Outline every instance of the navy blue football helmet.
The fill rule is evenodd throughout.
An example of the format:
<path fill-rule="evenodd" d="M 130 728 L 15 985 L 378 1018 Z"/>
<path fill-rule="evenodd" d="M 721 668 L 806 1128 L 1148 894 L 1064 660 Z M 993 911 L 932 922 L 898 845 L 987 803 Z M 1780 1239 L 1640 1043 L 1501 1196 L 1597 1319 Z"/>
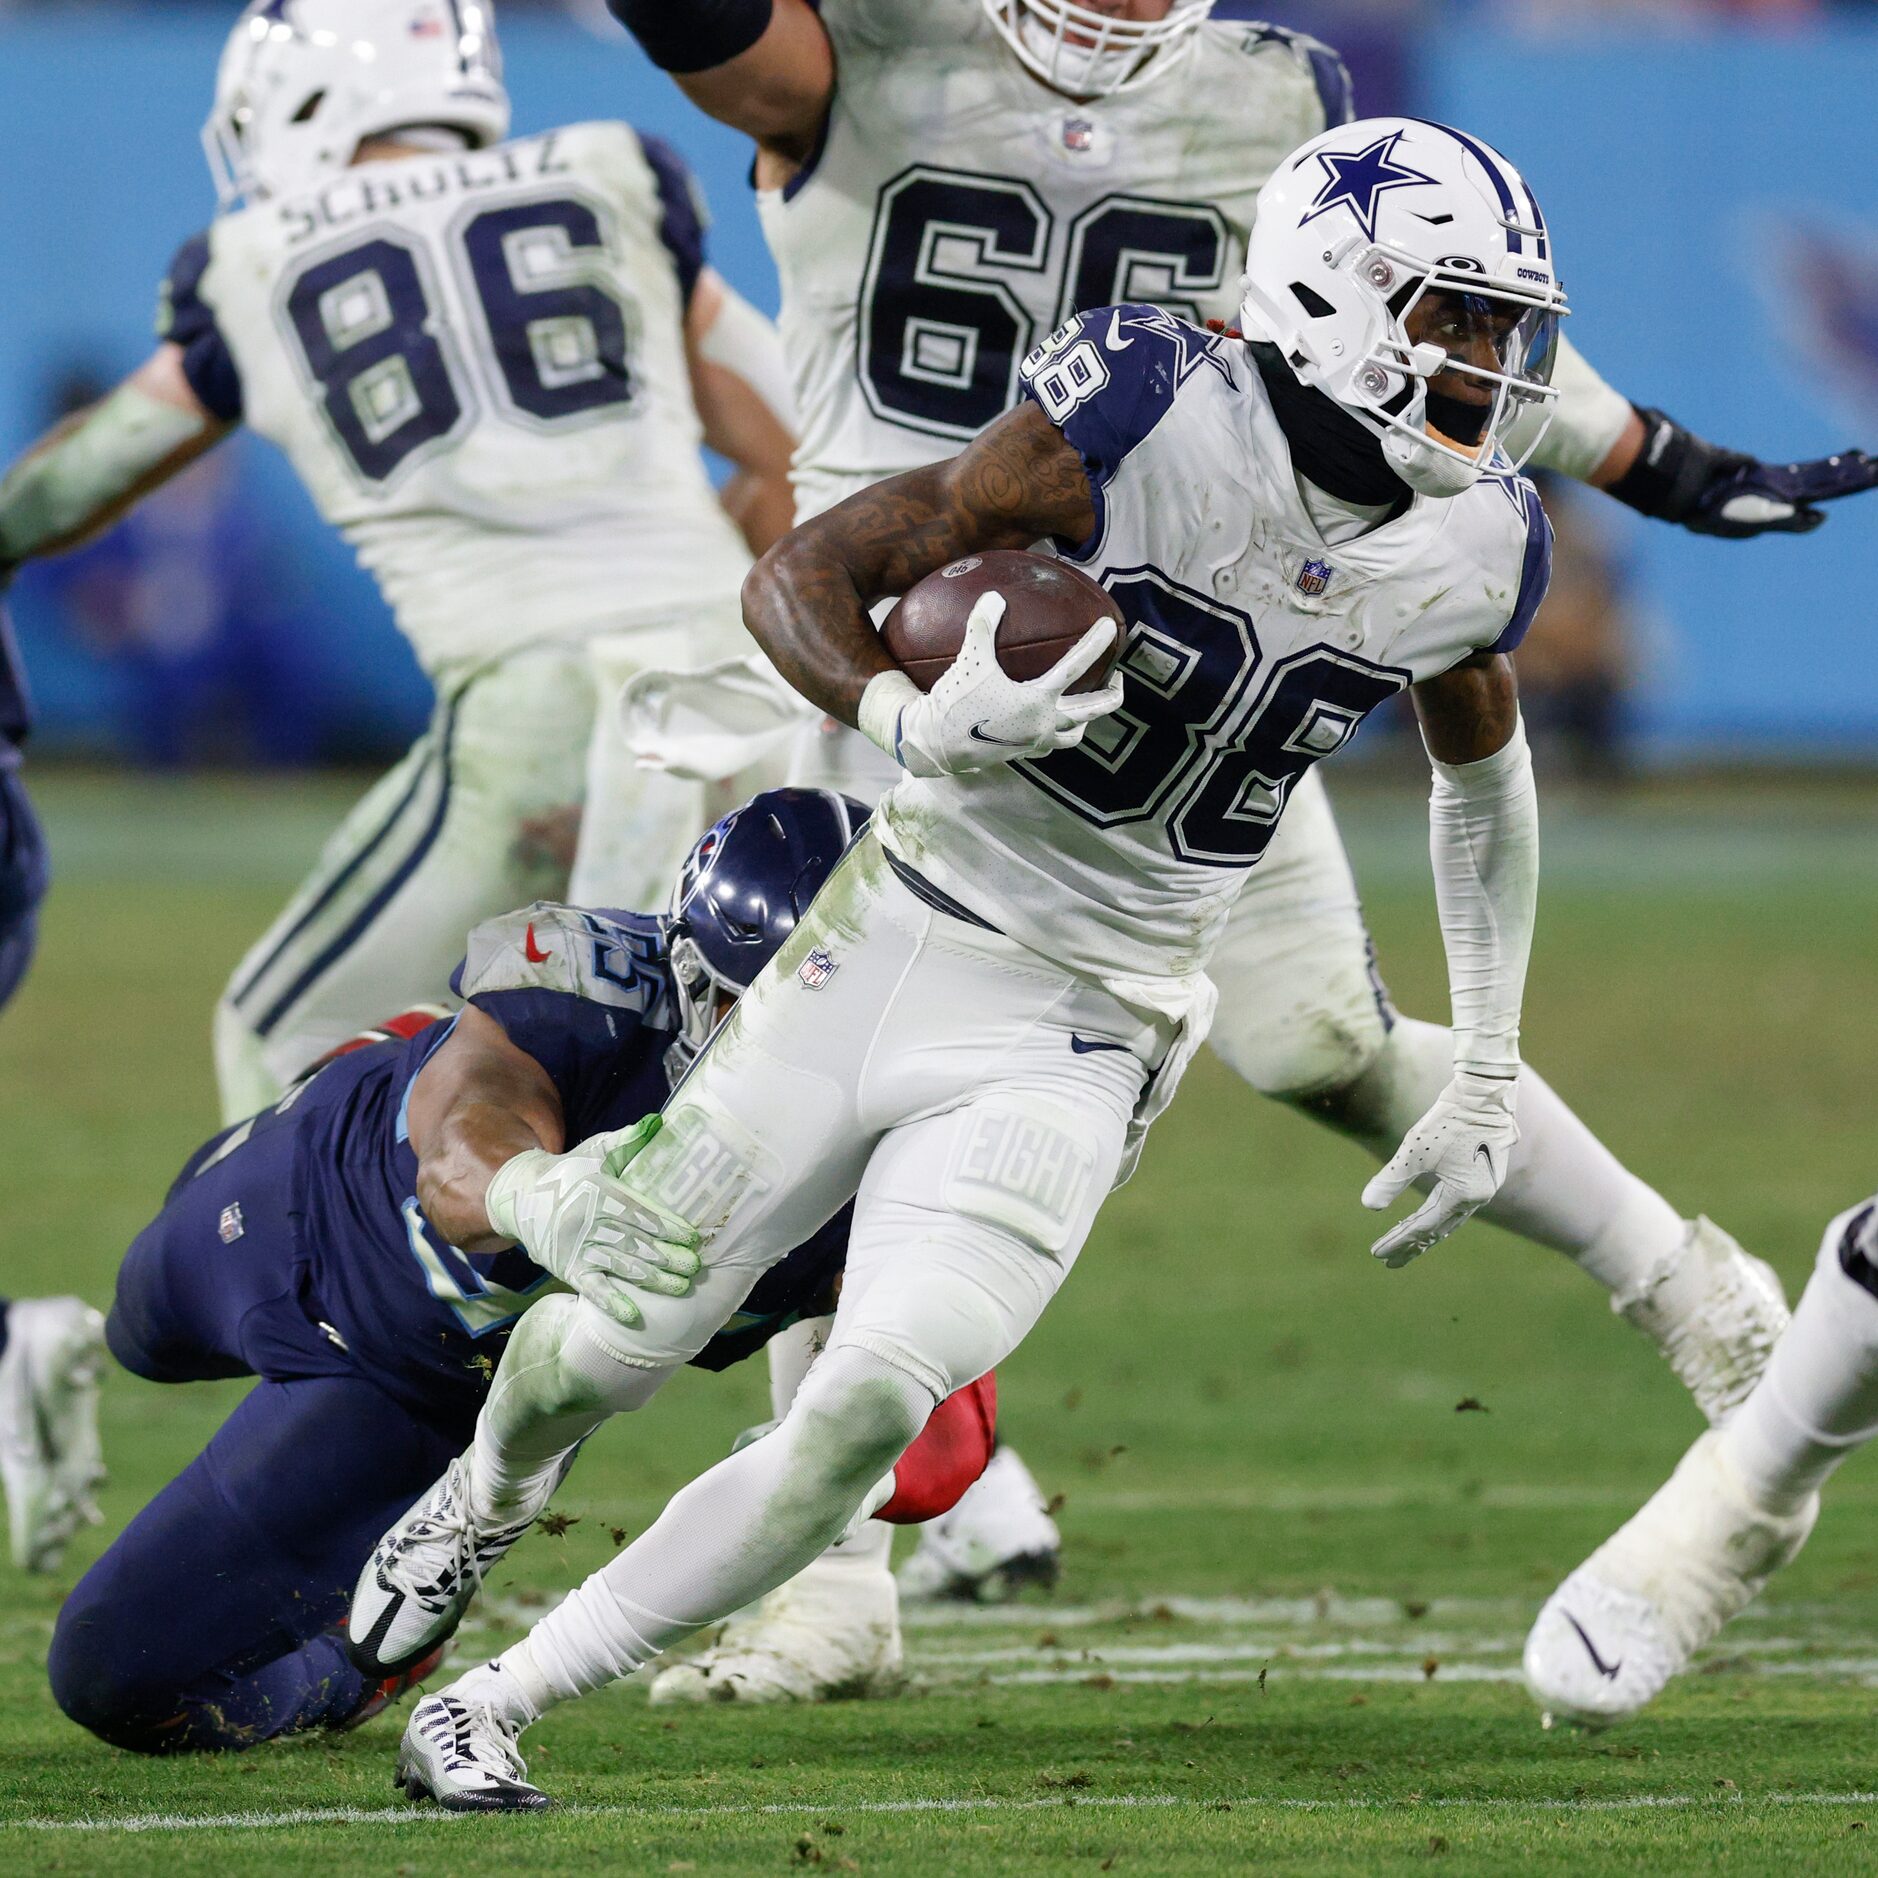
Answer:
<path fill-rule="evenodd" d="M 715 1027 L 720 996 L 738 997 L 782 946 L 845 851 L 866 826 L 871 811 L 856 800 L 831 791 L 792 787 L 762 792 L 715 824 L 696 844 L 681 868 L 667 921 L 670 956 L 680 1005 L 681 1033 L 667 1059 L 674 1079 L 690 1066 Z"/>

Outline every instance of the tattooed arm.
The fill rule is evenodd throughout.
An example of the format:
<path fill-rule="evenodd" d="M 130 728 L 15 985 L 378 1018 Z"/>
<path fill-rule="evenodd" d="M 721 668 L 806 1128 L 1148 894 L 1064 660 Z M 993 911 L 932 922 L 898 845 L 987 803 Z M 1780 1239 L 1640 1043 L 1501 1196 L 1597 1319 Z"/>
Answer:
<path fill-rule="evenodd" d="M 1038 407 L 1028 402 L 995 422 L 957 457 L 873 485 L 790 532 L 759 561 L 742 588 L 746 624 L 785 678 L 815 705 L 849 725 L 857 724 L 861 696 L 873 677 L 895 669 L 868 616 L 873 603 L 905 592 L 926 575 L 963 555 L 988 549 L 1025 548 L 1050 535 L 1082 541 L 1096 529 L 1094 506 L 1081 458 Z"/>

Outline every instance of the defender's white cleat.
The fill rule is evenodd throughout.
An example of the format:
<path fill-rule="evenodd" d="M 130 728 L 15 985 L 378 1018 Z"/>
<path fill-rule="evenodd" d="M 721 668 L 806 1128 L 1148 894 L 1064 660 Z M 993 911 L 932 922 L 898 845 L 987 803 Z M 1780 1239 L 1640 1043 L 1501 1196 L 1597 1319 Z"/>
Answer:
<path fill-rule="evenodd" d="M 1681 1246 L 1639 1285 L 1612 1298 L 1612 1309 L 1652 1338 L 1711 1426 L 1719 1426 L 1754 1387 L 1790 1317 L 1780 1280 L 1767 1262 L 1752 1256 L 1712 1221 L 1700 1216 L 1689 1222 Z"/>
<path fill-rule="evenodd" d="M 1543 1608 L 1526 1642 L 1523 1664 L 1528 1688 L 1551 1724 L 1554 1717 L 1598 1728 L 1629 1717 L 1648 1703 L 1800 1550 L 1818 1514 L 1818 1495 L 1790 1516 L 1771 1512 L 1753 1502 L 1710 1431 L 1696 1441 L 1669 1480 L 1637 1514 L 1565 1580 Z"/>
<path fill-rule="evenodd" d="M 8 1307 L 6 1348 L 0 1354 L 0 1482 L 4 1483 L 12 1560 L 22 1571 L 51 1571 L 80 1526 L 101 1522 L 94 1491 L 105 1477 L 97 1423 L 99 1384 L 104 1358 L 103 1318 L 76 1297 L 17 1300 Z"/>
<path fill-rule="evenodd" d="M 479 1528 L 472 1512 L 467 1459 L 452 1460 L 441 1479 L 382 1537 L 357 1581 L 348 1619 L 348 1650 L 355 1664 L 372 1678 L 394 1675 L 422 1659 L 457 1630 L 485 1575 L 532 1526 L 536 1514 L 502 1527 Z"/>
<path fill-rule="evenodd" d="M 749 1610 L 728 1620 L 714 1645 L 661 1671 L 651 1685 L 650 1700 L 655 1704 L 718 1702 L 754 1704 L 821 1701 L 890 1695 L 902 1687 L 904 1662 L 896 1586 L 884 1563 L 876 1570 L 857 1570 L 852 1564 L 818 1560 Z"/>
<path fill-rule="evenodd" d="M 951 1510 L 921 1527 L 918 1547 L 897 1573 L 901 1594 L 908 1602 L 953 1598 L 991 1603 L 1008 1601 L 1027 1586 L 1052 1587 L 1059 1576 L 1061 1537 L 1037 1483 L 1014 1449 L 999 1446 L 982 1475 Z"/>
<path fill-rule="evenodd" d="M 451 1811 L 540 1810 L 554 1805 L 551 1797 L 527 1782 L 527 1768 L 518 1748 L 519 1729 L 488 1704 L 466 1700 L 448 1690 L 422 1700 L 414 1710 L 401 1742 L 394 1784 L 414 1800 L 431 1800 Z"/>

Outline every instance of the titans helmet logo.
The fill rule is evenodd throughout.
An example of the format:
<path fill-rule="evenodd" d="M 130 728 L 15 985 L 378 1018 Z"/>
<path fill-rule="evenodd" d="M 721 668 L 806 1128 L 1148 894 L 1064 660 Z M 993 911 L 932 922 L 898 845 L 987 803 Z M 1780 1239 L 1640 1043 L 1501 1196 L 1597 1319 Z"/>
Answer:
<path fill-rule="evenodd" d="M 1307 223 L 1336 207 L 1347 207 L 1368 240 L 1377 239 L 1375 222 L 1378 200 L 1384 192 L 1399 187 L 1433 184 L 1436 180 L 1392 158 L 1394 150 L 1404 133 L 1392 130 L 1356 153 L 1325 151 L 1316 152 L 1315 160 L 1325 169 L 1325 179 L 1302 222 Z"/>

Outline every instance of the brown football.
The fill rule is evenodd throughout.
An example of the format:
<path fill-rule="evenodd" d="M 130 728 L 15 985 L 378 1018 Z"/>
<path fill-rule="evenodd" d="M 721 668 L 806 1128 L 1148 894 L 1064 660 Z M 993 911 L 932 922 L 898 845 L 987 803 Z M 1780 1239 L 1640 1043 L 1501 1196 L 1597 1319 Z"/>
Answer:
<path fill-rule="evenodd" d="M 968 614 L 981 595 L 994 589 L 1006 598 L 1006 611 L 996 633 L 999 661 L 1005 673 L 1022 681 L 1043 675 L 1100 619 L 1116 621 L 1117 633 L 1109 649 L 1071 689 L 1079 693 L 1102 685 L 1121 647 L 1125 626 L 1118 605 L 1098 583 L 1069 564 L 1027 551 L 989 550 L 959 559 L 924 578 L 896 603 L 880 630 L 886 649 L 922 692 L 928 690 L 953 661 L 962 645 Z"/>

